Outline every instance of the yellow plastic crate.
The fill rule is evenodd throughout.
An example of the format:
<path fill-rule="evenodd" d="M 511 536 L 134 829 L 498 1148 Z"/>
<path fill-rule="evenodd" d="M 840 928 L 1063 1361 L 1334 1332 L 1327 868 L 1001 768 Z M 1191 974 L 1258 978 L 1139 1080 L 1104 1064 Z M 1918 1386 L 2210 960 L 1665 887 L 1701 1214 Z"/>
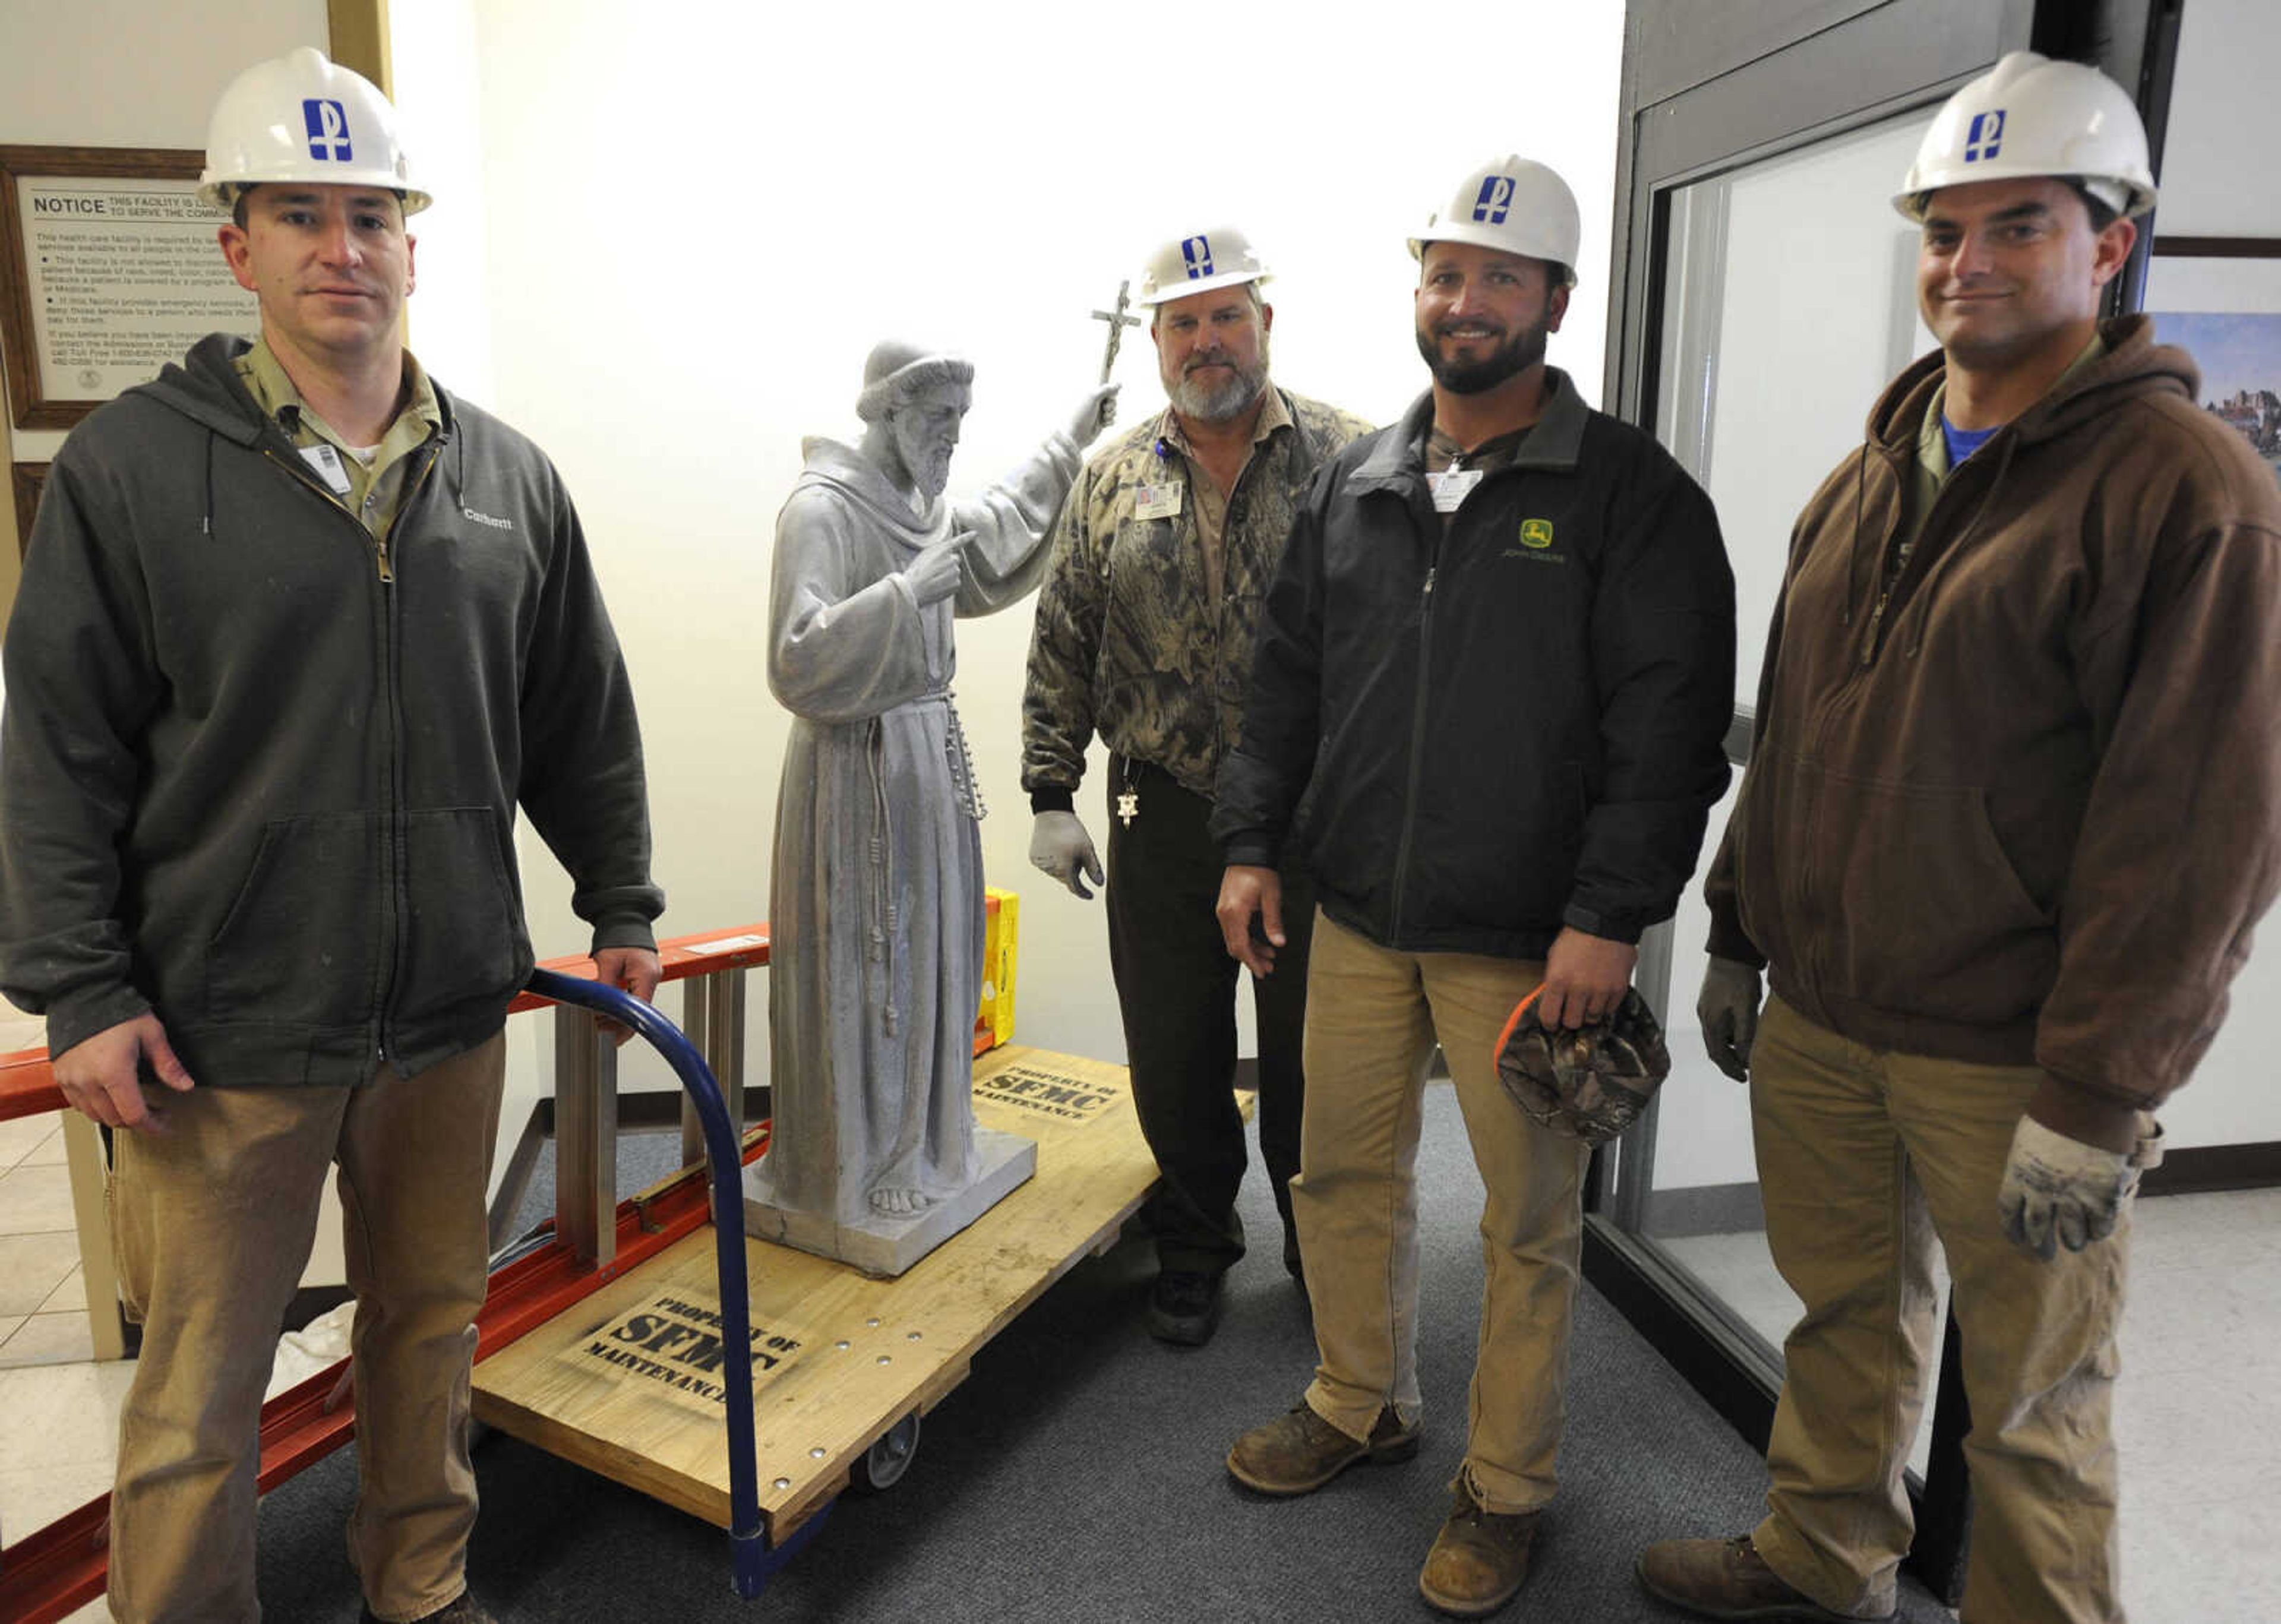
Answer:
<path fill-rule="evenodd" d="M 1014 1032 L 1019 902 L 1017 893 L 995 887 L 986 888 L 986 934 L 982 996 L 976 1024 L 975 1053 L 978 1055 L 1011 1040 Z"/>

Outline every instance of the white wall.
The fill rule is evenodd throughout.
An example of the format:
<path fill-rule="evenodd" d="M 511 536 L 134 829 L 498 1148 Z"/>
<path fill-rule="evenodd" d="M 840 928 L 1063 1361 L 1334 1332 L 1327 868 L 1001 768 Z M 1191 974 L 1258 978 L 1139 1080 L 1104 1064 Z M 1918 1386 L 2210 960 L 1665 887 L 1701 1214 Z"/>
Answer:
<path fill-rule="evenodd" d="M 1427 40 L 1389 66 L 1384 22 L 1339 26 L 1314 5 L 1238 5 L 1166 32 L 1135 13 L 1032 4 L 780 9 L 676 0 L 394 0 L 396 83 L 408 112 L 474 97 L 486 216 L 483 263 L 440 264 L 423 242 L 413 330 L 423 358 L 448 384 L 489 369 L 494 406 L 553 453 L 579 501 L 640 697 L 669 934 L 740 924 L 769 915 L 769 839 L 787 721 L 764 684 L 764 623 L 773 517 L 798 471 L 802 435 L 851 436 L 862 358 L 878 338 L 903 335 L 968 352 L 980 370 L 954 488 L 986 483 L 1064 416 L 1097 372 L 1103 328 L 1089 318 L 1156 241 L 1230 219 L 1246 226 L 1276 265 L 1276 377 L 1379 420 L 1397 414 L 1425 382 L 1411 338 L 1409 230 L 1482 159 L 1518 148 L 1561 169 L 1584 202 L 1583 286 L 1551 354 L 1597 395 L 1621 32 L 1620 0 L 1527 9 L 1525 49 L 1452 43 L 1472 75 L 1496 49 L 1495 92 L 1454 95 Z M 962 627 L 958 694 L 992 810 L 982 829 L 990 878 L 1024 894 L 1018 1022 L 1022 1040 L 1115 1060 L 1124 1054 L 1099 909 L 1054 888 L 1026 864 L 1029 816 L 1018 786 L 1018 708 L 1032 612 L 1027 606 Z M 525 870 L 542 955 L 584 947 L 560 875 L 532 848 Z M 1127 423 L 1163 403 L 1145 337 L 1120 360 Z M 437 57 L 469 18 L 474 71 Z M 1080 802 L 1098 837 L 1098 758 Z M 458 199 L 442 198 L 421 228 L 441 232 Z"/>
<path fill-rule="evenodd" d="M 186 6 L 160 0 L 0 0 L 0 143 L 203 149 L 209 110 L 220 89 L 248 64 L 303 44 L 327 45 L 326 0 L 266 0 L 237 6 Z"/>
<path fill-rule="evenodd" d="M 420 182 L 436 201 L 407 223 L 416 241 L 415 262 L 418 282 L 406 325 L 414 350 L 424 358 L 448 358 L 448 388 L 487 407 L 495 404 L 490 309 L 481 298 L 468 295 L 487 285 L 487 230 L 479 52 L 474 5 L 468 0 L 388 0 L 392 91 L 408 151 L 416 160 Z M 442 297 L 424 296 L 429 287 L 444 290 Z"/>

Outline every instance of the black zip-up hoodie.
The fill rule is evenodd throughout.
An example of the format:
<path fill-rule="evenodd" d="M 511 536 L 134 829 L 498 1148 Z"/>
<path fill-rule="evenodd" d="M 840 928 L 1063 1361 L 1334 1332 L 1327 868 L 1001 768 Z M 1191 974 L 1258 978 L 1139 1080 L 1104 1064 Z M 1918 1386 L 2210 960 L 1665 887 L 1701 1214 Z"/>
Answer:
<path fill-rule="evenodd" d="M 1485 475 L 1446 526 L 1433 507 L 1423 464 L 1434 401 L 1423 396 L 1396 424 L 1350 444 L 1323 468 L 1302 507 L 1262 616 L 1241 744 L 1223 764 L 1211 828 L 1229 863 L 1275 866 L 1294 844 L 1330 917 L 1389 948 L 1540 959 L 1564 925 L 1624 942 L 1670 914 L 1694 866 L 1708 812 L 1728 780 L 1721 739 L 1731 715 L 1735 631 L 1733 581 L 1709 499 L 1648 434 L 1584 406 L 1566 376 L 1548 367 L 1544 412 L 1509 466 Z"/>
<path fill-rule="evenodd" d="M 312 473 L 234 373 L 244 341 L 219 335 L 85 421 L 64 444 L 45 486 L 4 647 L 8 700 L 0 731 L 0 992 L 47 1019 L 51 1054 L 150 1008 L 194 1079 L 210 1085 L 367 1083 L 383 1061 L 413 1073 L 488 1039 L 532 966 L 511 832 L 518 800 L 576 881 L 573 904 L 601 947 L 647 946 L 663 896 L 648 880 L 650 841 L 638 730 L 630 686 L 569 498 L 550 461 L 514 430 L 437 391 L 444 428 L 414 454 L 385 551 Z"/>

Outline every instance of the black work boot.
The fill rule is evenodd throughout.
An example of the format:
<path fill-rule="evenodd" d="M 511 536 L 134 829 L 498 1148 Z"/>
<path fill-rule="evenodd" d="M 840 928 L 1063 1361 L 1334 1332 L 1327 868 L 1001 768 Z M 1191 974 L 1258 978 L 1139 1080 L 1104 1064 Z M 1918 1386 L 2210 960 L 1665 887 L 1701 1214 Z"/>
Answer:
<path fill-rule="evenodd" d="M 1222 1306 L 1222 1274 L 1214 1272 L 1169 1270 L 1161 1272 L 1152 1288 L 1148 1308 L 1148 1329 L 1160 1341 L 1183 1346 L 1202 1346 L 1210 1340 L 1218 1321 Z"/>

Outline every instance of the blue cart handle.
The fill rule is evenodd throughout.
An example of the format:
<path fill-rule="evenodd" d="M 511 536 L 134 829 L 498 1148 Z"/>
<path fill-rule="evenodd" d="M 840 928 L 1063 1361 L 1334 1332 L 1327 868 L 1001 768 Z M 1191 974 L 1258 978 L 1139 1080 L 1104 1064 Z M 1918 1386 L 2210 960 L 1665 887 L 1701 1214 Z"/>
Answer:
<path fill-rule="evenodd" d="M 696 1105 L 708 1153 L 724 1346 L 733 1580 L 738 1596 L 749 1600 L 761 1593 L 769 1566 L 758 1500 L 748 1287 L 742 1216 L 741 1152 L 720 1087 L 703 1058 L 686 1036 L 655 1008 L 615 986 L 535 968 L 527 985 L 533 994 L 556 1002 L 582 1006 L 633 1030 L 661 1053 Z"/>

